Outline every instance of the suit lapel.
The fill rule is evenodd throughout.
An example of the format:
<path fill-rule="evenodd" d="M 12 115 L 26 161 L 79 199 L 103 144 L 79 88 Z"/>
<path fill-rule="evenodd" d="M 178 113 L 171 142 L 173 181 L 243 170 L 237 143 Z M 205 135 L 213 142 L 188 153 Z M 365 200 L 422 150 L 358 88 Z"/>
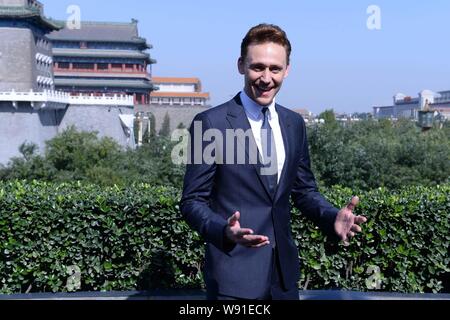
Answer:
<path fill-rule="evenodd" d="M 228 110 L 227 119 L 231 126 L 235 130 L 241 129 L 245 132 L 252 131 L 251 127 L 246 114 L 240 98 L 239 94 L 232 99 L 229 103 Z M 274 195 L 270 193 L 268 185 L 270 185 L 266 177 L 261 175 L 261 164 L 259 160 L 259 152 L 256 146 L 256 142 L 252 132 L 249 136 L 250 140 L 250 144 L 254 146 L 257 153 L 257 158 L 258 160 L 256 164 L 252 163 L 253 166 L 257 173 L 257 175 L 265 190 L 268 196 L 272 199 Z M 246 155 L 246 163 L 250 163 L 249 149 L 242 136 L 238 135 L 238 141 L 245 150 Z M 234 151 L 238 150 L 235 146 Z"/>
<path fill-rule="evenodd" d="M 293 136 L 290 131 L 291 124 L 291 120 L 289 117 L 288 113 L 283 110 L 280 106 L 276 104 L 276 108 L 279 119 L 279 122 L 283 139 L 284 146 L 285 152 L 285 161 L 275 196 L 275 202 L 282 193 L 286 185 L 287 173 L 291 172 L 290 167 L 292 160 L 292 156 L 291 154 L 292 150 Z"/>

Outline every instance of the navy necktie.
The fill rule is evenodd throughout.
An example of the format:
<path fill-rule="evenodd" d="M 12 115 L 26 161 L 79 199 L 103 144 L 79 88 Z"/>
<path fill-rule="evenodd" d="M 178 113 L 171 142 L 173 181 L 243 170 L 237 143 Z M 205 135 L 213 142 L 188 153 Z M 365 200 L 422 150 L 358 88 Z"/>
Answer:
<path fill-rule="evenodd" d="M 263 167 L 268 170 L 263 174 L 267 176 L 269 184 L 269 188 L 272 193 L 274 193 L 278 182 L 278 173 L 277 158 L 275 142 L 271 126 L 270 125 L 268 115 L 269 117 L 269 111 L 268 107 L 262 107 L 263 119 L 263 123 L 261 129 L 261 140 L 263 159 Z"/>

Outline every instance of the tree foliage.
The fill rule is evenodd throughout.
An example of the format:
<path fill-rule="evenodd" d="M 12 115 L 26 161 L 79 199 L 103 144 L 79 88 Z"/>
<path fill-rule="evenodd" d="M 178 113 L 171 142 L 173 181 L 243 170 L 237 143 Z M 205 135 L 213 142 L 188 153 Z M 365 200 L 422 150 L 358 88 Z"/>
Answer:
<path fill-rule="evenodd" d="M 145 182 L 154 185 L 181 186 L 185 168 L 171 164 L 171 151 L 174 144 L 168 138 L 156 136 L 142 147 L 135 150 L 123 150 L 114 140 L 105 137 L 99 138 L 96 133 L 79 132 L 73 126 L 47 142 L 45 152 L 41 154 L 37 153 L 37 146 L 30 144 L 25 144 L 20 148 L 23 156 L 12 159 L 6 167 L 0 168 L 0 179 L 4 180 L 19 179 L 33 180 L 33 179 L 58 182 L 83 181 L 105 186 L 112 185 L 124 185 L 136 182 Z"/>
<path fill-rule="evenodd" d="M 384 186 L 391 188 L 397 188 L 407 185 L 434 185 L 448 181 L 450 176 L 450 138 L 448 126 L 441 130 L 436 128 L 427 132 L 423 132 L 413 123 L 406 120 L 393 123 L 387 120 L 378 121 L 368 120 L 341 127 L 332 122 L 309 128 L 309 140 L 313 167 L 319 181 L 326 186 L 340 185 L 342 186 L 367 190 Z"/>
<path fill-rule="evenodd" d="M 450 181 L 450 128 L 447 124 L 443 129 L 434 129 L 424 133 L 415 124 L 408 121 L 392 122 L 388 120 L 377 121 L 369 120 L 342 126 L 334 120 L 333 112 L 329 112 L 326 124 L 308 127 L 308 134 L 313 171 L 322 186 L 330 187 L 335 185 L 366 190 L 385 186 L 394 189 L 407 185 L 421 185 L 430 186 Z M 124 150 L 110 138 L 99 138 L 96 133 L 79 132 L 72 127 L 47 142 L 45 151 L 39 154 L 35 145 L 25 143 L 20 150 L 23 156 L 12 159 L 6 167 L 0 168 L 0 179 L 19 179 L 53 181 L 59 182 L 79 180 L 102 185 L 121 185 L 142 182 L 158 185 L 181 187 L 184 173 L 184 166 L 173 165 L 170 153 L 177 142 L 170 142 L 169 137 L 154 135 L 144 137 L 144 145 L 136 150 Z"/>

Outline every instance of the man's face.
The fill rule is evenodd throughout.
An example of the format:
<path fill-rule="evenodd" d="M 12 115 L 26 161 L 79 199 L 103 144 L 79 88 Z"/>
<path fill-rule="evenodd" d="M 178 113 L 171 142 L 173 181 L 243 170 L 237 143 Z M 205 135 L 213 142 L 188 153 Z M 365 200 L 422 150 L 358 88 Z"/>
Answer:
<path fill-rule="evenodd" d="M 289 66 L 287 63 L 287 56 L 285 48 L 281 45 L 271 42 L 266 42 L 268 43 L 249 45 L 247 55 L 244 59 L 240 58 L 238 62 L 238 68 L 240 73 L 245 76 L 245 92 L 250 98 L 260 105 L 266 106 L 271 104 L 274 98 L 280 89 L 284 79 L 288 76 Z"/>

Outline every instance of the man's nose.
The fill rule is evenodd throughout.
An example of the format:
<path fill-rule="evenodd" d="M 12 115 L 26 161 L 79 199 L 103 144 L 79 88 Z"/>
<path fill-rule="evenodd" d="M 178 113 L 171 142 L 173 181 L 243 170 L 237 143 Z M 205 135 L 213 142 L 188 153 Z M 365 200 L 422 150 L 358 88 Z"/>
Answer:
<path fill-rule="evenodd" d="M 270 72 L 267 68 L 266 70 L 264 70 L 262 74 L 260 79 L 265 83 L 270 83 L 271 81 L 271 77 Z"/>

